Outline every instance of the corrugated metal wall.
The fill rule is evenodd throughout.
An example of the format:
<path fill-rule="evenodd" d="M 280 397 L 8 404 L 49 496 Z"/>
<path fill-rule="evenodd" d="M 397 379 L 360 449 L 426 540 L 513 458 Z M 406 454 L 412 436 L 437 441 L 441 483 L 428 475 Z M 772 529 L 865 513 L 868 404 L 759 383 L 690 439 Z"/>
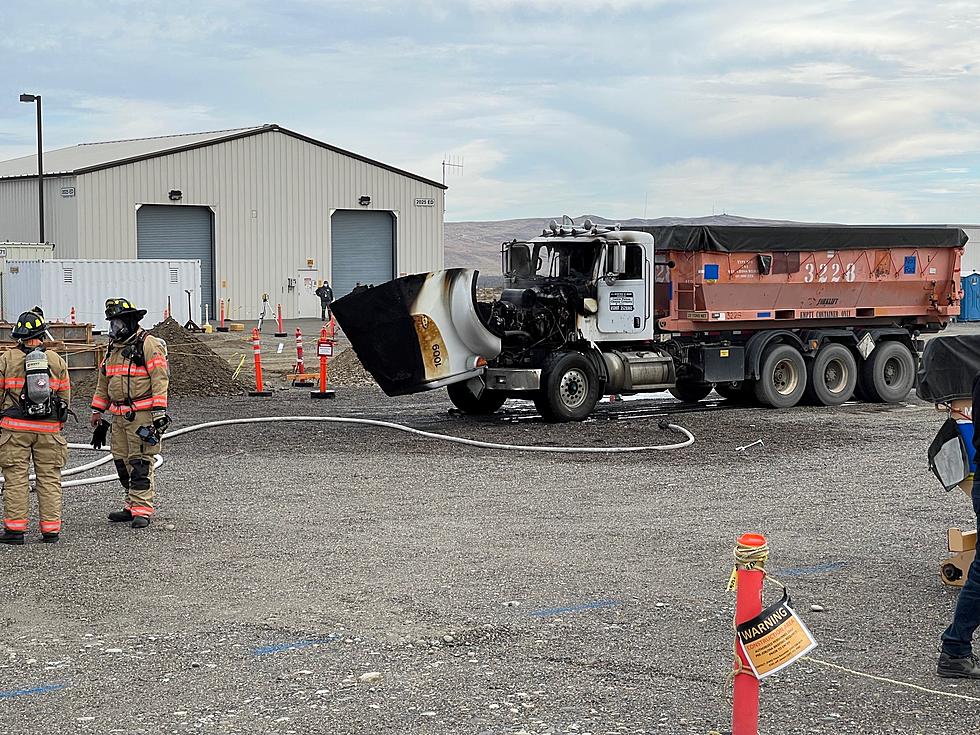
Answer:
<path fill-rule="evenodd" d="M 38 236 L 37 179 L 32 179 L 0 180 L 0 241 L 35 242 Z M 75 197 L 61 197 L 61 189 L 75 186 L 74 176 L 45 177 L 45 239 L 56 244 L 56 257 L 74 257 L 77 246 L 77 206 Z"/>
<path fill-rule="evenodd" d="M 138 204 L 169 204 L 168 191 L 181 190 L 181 205 L 209 205 L 215 213 L 215 267 L 219 298 L 232 298 L 233 318 L 256 318 L 261 308 L 261 295 L 268 292 L 271 301 L 283 303 L 284 315 L 291 318 L 295 300 L 286 283 L 311 259 L 322 277 L 330 275 L 330 216 L 333 209 L 365 209 L 393 211 L 396 221 L 397 271 L 406 273 L 442 269 L 444 192 L 439 188 L 305 142 L 275 131 L 258 135 L 78 176 L 77 190 L 80 254 L 90 258 L 134 258 L 136 254 L 136 209 Z M 415 198 L 434 198 L 435 207 L 415 207 Z M 370 207 L 359 206 L 360 196 L 371 196 Z"/>

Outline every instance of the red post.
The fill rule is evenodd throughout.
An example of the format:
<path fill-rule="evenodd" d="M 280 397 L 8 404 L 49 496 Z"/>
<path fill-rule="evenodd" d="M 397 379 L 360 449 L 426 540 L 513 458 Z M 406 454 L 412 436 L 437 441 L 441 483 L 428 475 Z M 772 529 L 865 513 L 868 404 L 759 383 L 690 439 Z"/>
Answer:
<path fill-rule="evenodd" d="M 311 392 L 311 398 L 322 399 L 335 397 L 335 391 L 327 389 L 328 372 L 327 363 L 329 353 L 332 353 L 333 341 L 328 338 L 328 331 L 325 324 L 321 330 L 320 337 L 317 344 L 320 363 L 319 390 Z"/>
<path fill-rule="evenodd" d="M 248 392 L 250 396 L 266 397 L 272 395 L 272 391 L 268 391 L 264 389 L 261 364 L 261 340 L 259 332 L 257 328 L 253 328 L 252 333 L 252 337 L 254 361 L 256 390 Z"/>
<path fill-rule="evenodd" d="M 277 304 L 277 330 L 275 334 L 276 337 L 286 337 L 287 335 L 284 331 L 283 324 L 281 304 Z"/>
<path fill-rule="evenodd" d="M 72 306 L 70 310 L 70 323 L 74 325 L 75 323 L 76 325 L 76 310 L 74 306 Z"/>
<path fill-rule="evenodd" d="M 736 654 L 738 659 L 735 664 L 736 673 L 734 679 L 732 735 L 758 735 L 759 705 L 759 680 L 753 673 L 743 649 L 736 636 Z M 736 561 L 736 608 L 735 621 L 736 625 L 755 618 L 762 612 L 762 590 L 765 574 L 761 561 L 755 564 L 749 565 Z M 738 538 L 737 561 L 739 548 L 749 552 L 760 549 L 766 545 L 766 538 L 760 534 L 744 534 Z"/>
<path fill-rule="evenodd" d="M 225 303 L 225 299 L 219 299 L 219 321 L 217 331 L 222 332 L 227 332 L 228 328 L 225 324 L 225 316 L 226 312 Z"/>

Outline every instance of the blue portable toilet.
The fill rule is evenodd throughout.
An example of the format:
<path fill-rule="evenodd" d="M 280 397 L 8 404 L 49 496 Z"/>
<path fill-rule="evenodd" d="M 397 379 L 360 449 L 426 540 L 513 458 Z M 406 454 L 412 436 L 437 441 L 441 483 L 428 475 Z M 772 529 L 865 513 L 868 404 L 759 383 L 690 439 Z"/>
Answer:
<path fill-rule="evenodd" d="M 963 293 L 963 297 L 961 301 L 961 310 L 958 320 L 962 322 L 976 321 L 980 321 L 980 274 L 974 273 L 970 275 L 963 276 L 961 280 Z"/>

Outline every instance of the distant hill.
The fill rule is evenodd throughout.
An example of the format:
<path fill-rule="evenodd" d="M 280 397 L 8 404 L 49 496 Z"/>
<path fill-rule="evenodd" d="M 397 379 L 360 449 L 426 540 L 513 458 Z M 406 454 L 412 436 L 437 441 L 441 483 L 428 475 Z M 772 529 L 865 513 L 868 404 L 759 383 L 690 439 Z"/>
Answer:
<path fill-rule="evenodd" d="M 560 223 L 562 216 L 494 221 L 446 222 L 444 226 L 445 261 L 447 267 L 462 267 L 475 268 L 481 270 L 481 281 L 500 275 L 500 251 L 502 243 L 514 239 L 526 239 L 540 235 L 552 219 Z M 684 225 L 785 226 L 812 224 L 791 221 L 749 218 L 723 214 L 694 218 L 664 217 L 653 219 L 641 219 L 611 220 L 595 215 L 584 215 L 574 218 L 575 223 L 581 223 L 586 217 L 595 223 L 609 225 L 618 223 L 624 228 L 641 225 L 654 226 Z"/>

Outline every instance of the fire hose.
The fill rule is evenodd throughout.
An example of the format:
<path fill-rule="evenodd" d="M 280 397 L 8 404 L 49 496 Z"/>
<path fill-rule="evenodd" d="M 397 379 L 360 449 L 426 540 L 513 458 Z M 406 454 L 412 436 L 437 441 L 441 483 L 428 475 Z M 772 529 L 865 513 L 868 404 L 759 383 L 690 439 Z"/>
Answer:
<path fill-rule="evenodd" d="M 484 449 L 571 454 L 614 454 L 677 450 L 693 445 L 695 436 L 685 427 L 663 421 L 659 422 L 659 429 L 683 435 L 685 440 L 676 443 L 655 445 L 618 447 L 531 445 L 519 445 L 490 442 L 428 431 L 388 421 L 350 417 L 298 416 L 280 417 L 257 417 L 212 421 L 188 426 L 167 432 L 165 437 L 168 441 L 183 435 L 202 430 L 234 425 L 288 422 L 326 423 L 371 426 L 404 432 L 424 438 L 471 446 Z M 84 473 L 112 461 L 111 454 L 101 458 L 63 471 L 62 477 Z M 62 487 L 74 487 L 116 481 L 118 476 L 114 474 L 81 479 L 64 481 Z M 68 443 L 69 448 L 94 451 L 90 444 Z M 156 455 L 154 467 L 159 467 L 163 462 L 162 456 Z"/>

